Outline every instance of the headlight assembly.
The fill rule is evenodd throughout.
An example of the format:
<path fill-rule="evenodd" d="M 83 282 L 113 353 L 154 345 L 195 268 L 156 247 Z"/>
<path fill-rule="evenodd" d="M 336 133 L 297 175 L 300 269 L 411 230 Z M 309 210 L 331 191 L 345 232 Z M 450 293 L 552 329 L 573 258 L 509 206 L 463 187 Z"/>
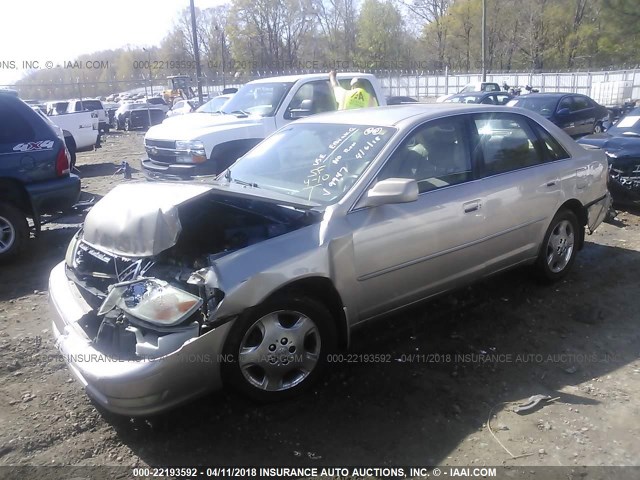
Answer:
<path fill-rule="evenodd" d="M 155 278 L 144 278 L 113 285 L 99 310 L 97 315 L 103 315 L 117 307 L 130 316 L 149 323 L 165 327 L 177 325 L 192 315 L 202 304 L 202 299 L 173 286 L 166 282 Z"/>

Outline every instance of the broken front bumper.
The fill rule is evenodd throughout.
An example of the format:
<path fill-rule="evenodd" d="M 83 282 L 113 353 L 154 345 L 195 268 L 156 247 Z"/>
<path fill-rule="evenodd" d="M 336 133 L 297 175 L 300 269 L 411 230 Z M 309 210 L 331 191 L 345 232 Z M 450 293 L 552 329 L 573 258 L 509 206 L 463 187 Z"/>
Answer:
<path fill-rule="evenodd" d="M 49 281 L 49 299 L 53 314 L 52 326 L 57 346 L 74 375 L 82 384 L 89 395 L 104 408 L 118 414 L 134 416 L 154 414 L 166 410 L 209 391 L 222 388 L 220 366 L 222 347 L 232 323 L 227 323 L 187 343 L 171 354 L 156 359 L 134 360 L 122 360 L 107 356 L 94 348 L 91 341 L 78 323 L 83 316 L 93 314 L 90 306 L 86 303 L 74 283 L 65 276 L 65 265 L 63 261 L 52 270 Z"/>

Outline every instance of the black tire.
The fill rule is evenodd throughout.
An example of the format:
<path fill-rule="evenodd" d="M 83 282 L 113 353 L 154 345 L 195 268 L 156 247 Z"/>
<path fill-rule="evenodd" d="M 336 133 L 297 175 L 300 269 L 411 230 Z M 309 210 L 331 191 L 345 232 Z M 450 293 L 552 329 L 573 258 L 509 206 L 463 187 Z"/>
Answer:
<path fill-rule="evenodd" d="M 540 279 L 546 282 L 554 282 L 563 278 L 570 270 L 575 260 L 577 252 L 577 248 L 581 233 L 579 223 L 575 214 L 566 208 L 558 212 L 551 221 L 550 225 L 545 234 L 536 263 L 537 272 Z"/>
<path fill-rule="evenodd" d="M 0 202 L 0 263 L 8 261 L 16 256 L 21 252 L 29 237 L 29 230 L 27 221 L 25 215 L 19 210 L 10 204 Z"/>
<path fill-rule="evenodd" d="M 269 402 L 282 400 L 296 395 L 310 388 L 321 376 L 327 364 L 327 356 L 336 350 L 336 331 L 334 322 L 328 310 L 322 303 L 304 296 L 290 296 L 271 300 L 242 314 L 235 322 L 224 344 L 222 369 L 223 381 L 245 395 L 259 402 Z M 266 329 L 260 329 L 270 324 L 270 332 L 265 335 Z M 256 363 L 252 363 L 250 356 L 256 359 Z M 269 376 L 265 368 L 272 370 Z M 307 359 L 307 364 L 303 365 L 303 359 Z"/>
<path fill-rule="evenodd" d="M 124 122 L 124 130 L 126 131 L 130 131 L 131 129 L 131 123 L 129 118 L 126 118 Z"/>
<path fill-rule="evenodd" d="M 77 150 L 75 142 L 72 137 L 65 137 L 65 143 L 69 152 L 70 156 L 70 168 L 72 171 L 75 166 L 76 162 L 76 150 Z"/>
<path fill-rule="evenodd" d="M 593 132 L 591 133 L 600 133 L 604 132 L 604 130 L 602 122 L 596 122 L 594 125 Z"/>

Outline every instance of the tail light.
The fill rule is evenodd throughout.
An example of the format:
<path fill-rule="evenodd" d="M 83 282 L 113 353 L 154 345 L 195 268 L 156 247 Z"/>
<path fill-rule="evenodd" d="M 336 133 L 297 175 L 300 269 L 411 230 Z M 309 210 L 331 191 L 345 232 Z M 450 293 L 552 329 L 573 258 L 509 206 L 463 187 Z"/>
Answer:
<path fill-rule="evenodd" d="M 70 174 L 70 161 L 68 152 L 64 144 L 60 149 L 57 155 L 56 160 L 56 176 L 62 176 Z"/>

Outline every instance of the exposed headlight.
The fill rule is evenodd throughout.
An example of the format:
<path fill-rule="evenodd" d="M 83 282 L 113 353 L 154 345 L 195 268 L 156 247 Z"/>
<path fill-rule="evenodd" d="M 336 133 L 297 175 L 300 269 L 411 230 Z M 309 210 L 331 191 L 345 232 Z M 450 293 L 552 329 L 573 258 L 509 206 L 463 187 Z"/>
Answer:
<path fill-rule="evenodd" d="M 181 322 L 193 314 L 202 304 L 202 299 L 196 296 L 177 288 L 162 280 L 151 278 L 147 278 L 113 285 L 110 289 L 109 293 L 98 311 L 98 315 L 106 314 L 116 306 L 131 316 L 146 322 L 163 326 L 172 326 Z"/>
<path fill-rule="evenodd" d="M 74 268 L 75 264 L 76 252 L 78 247 L 80 234 L 82 231 L 78 231 L 73 237 L 70 242 L 67 249 L 65 256 L 65 261 L 66 265 L 70 268 Z"/>
<path fill-rule="evenodd" d="M 177 156 L 177 163 L 202 163 L 206 161 L 206 155 L 204 146 L 202 142 L 198 140 L 192 141 L 176 141 L 175 146 L 176 150 L 183 152 L 185 152 Z"/>

